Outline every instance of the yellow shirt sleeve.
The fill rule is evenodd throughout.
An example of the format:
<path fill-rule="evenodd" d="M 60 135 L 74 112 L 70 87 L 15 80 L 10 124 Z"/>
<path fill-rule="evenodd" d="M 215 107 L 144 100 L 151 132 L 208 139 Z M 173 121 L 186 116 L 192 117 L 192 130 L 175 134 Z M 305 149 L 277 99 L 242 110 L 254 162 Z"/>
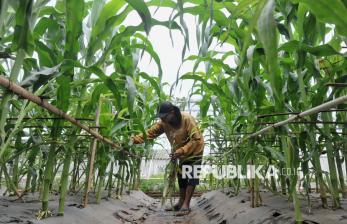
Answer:
<path fill-rule="evenodd" d="M 150 128 L 146 130 L 147 135 L 147 139 L 153 139 L 159 136 L 163 133 L 164 133 L 164 128 L 163 130 L 162 123 L 160 122 L 158 122 L 155 124 Z M 139 144 L 143 143 L 145 139 L 144 138 L 143 134 L 140 134 L 132 137 L 134 145 L 135 144 Z"/>

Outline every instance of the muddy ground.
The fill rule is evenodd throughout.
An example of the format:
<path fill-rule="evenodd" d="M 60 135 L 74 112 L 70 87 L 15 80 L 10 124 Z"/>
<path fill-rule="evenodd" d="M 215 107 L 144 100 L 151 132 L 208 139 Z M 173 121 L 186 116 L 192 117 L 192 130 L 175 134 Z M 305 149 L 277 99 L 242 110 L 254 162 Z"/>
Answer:
<path fill-rule="evenodd" d="M 127 194 L 123 195 L 121 200 L 117 199 L 109 199 L 103 198 L 101 204 L 96 204 L 92 194 L 90 198 L 90 205 L 86 208 L 80 208 L 81 199 L 81 195 L 70 195 L 67 199 L 65 213 L 64 217 L 56 216 L 58 204 L 58 195 L 52 195 L 49 206 L 53 216 L 43 220 L 36 220 L 36 214 L 41 205 L 37 195 L 28 195 L 23 198 L 25 202 L 18 200 L 14 197 L 0 197 L 0 223 L 27 223 L 50 224 L 105 224 L 132 223 L 145 224 L 149 223 L 168 224 L 180 223 L 183 224 L 191 224 L 195 223 L 204 224 L 225 224 L 229 223 L 236 224 L 294 223 L 294 211 L 292 203 L 288 202 L 285 197 L 266 192 L 261 193 L 263 205 L 256 208 L 250 208 L 250 198 L 249 193 L 242 191 L 238 196 L 234 196 L 231 190 L 225 190 L 212 191 L 204 194 L 198 198 L 194 198 L 192 202 L 192 211 L 188 216 L 182 217 L 175 216 L 175 212 L 166 212 L 160 205 L 160 200 L 151 198 L 140 191 L 132 191 Z M 306 202 L 302 202 L 302 213 L 305 223 L 317 223 L 324 224 L 347 223 L 347 200 L 342 200 L 342 209 L 334 210 L 321 208 L 318 196 L 312 195 L 311 208 L 309 208 Z"/>

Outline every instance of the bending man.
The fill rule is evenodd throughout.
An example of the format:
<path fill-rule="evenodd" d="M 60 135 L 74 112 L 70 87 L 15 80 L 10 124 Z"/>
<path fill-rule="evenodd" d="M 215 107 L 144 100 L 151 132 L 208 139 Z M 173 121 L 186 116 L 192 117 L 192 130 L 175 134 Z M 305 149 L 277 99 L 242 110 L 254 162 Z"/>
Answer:
<path fill-rule="evenodd" d="M 178 183 L 180 190 L 180 195 L 178 203 L 174 206 L 173 209 L 180 212 L 176 215 L 185 215 L 189 213 L 190 209 L 190 202 L 194 192 L 195 188 L 199 183 L 199 178 L 194 178 L 194 171 L 191 176 L 185 177 L 182 176 L 182 165 L 191 166 L 191 170 L 195 170 L 193 166 L 196 165 L 201 165 L 204 145 L 203 137 L 197 126 L 195 119 L 190 114 L 180 111 L 180 109 L 169 102 L 163 102 L 158 109 L 158 113 L 159 121 L 146 131 L 147 135 L 147 139 L 153 139 L 164 133 L 165 133 L 175 152 L 169 155 L 173 161 L 179 158 L 179 171 L 177 175 Z M 133 137 L 134 144 L 140 144 L 144 142 L 144 138 L 142 134 Z"/>

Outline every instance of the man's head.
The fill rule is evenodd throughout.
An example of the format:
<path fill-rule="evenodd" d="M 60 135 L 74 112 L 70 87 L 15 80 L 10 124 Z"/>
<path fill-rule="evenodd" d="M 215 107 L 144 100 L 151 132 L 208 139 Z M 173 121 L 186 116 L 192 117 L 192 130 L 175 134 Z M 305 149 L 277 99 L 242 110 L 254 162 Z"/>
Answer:
<path fill-rule="evenodd" d="M 157 115 L 162 121 L 171 125 L 174 127 L 178 127 L 181 123 L 182 118 L 180 110 L 177 106 L 174 106 L 171 102 L 165 101 L 160 104 L 158 108 L 158 112 Z"/>

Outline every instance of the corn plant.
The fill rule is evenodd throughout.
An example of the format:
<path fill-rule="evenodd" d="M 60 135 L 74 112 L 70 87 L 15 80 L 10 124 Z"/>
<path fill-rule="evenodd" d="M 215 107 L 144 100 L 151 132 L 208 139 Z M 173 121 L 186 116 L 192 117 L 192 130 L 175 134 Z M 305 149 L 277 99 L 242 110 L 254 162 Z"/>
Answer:
<path fill-rule="evenodd" d="M 14 192 L 20 198 L 29 191 L 34 192 L 39 191 L 42 202 L 42 208 L 38 215 L 39 219 L 49 215 L 49 194 L 53 189 L 54 180 L 60 177 L 59 189 L 60 195 L 58 214 L 64 215 L 65 195 L 69 192 L 77 192 L 86 187 L 91 162 L 95 168 L 91 180 L 96 190 L 96 200 L 100 201 L 102 188 L 107 181 L 110 190 L 116 186 L 112 179 L 121 180 L 116 187 L 120 196 L 126 184 L 129 189 L 138 186 L 139 162 L 124 155 L 121 151 L 132 151 L 140 157 L 147 155 L 149 146 L 132 147 L 125 149 L 97 142 L 95 159 L 90 161 L 90 149 L 93 145 L 88 130 L 81 129 L 81 125 L 86 125 L 99 134 L 115 142 L 128 141 L 131 134 L 141 133 L 153 120 L 156 104 L 165 97 L 161 85 L 161 62 L 146 36 L 152 26 L 159 25 L 174 29 L 182 29 L 176 22 L 160 22 L 153 19 L 145 3 L 140 0 L 121 1 L 117 0 L 107 1 L 56 1 L 53 6 L 47 0 L 1 1 L 1 75 L 9 79 L 17 88 L 24 87 L 27 91 L 22 99 L 6 88 L 2 89 L 0 126 L 1 140 L 0 158 L 8 192 Z M 158 65 L 159 74 L 146 74 L 137 68 L 138 61 L 142 54 L 149 54 Z M 137 26 L 127 27 L 122 25 L 128 13 L 136 10 L 143 22 Z M 53 115 L 26 99 L 33 98 L 31 94 L 38 95 L 46 107 L 53 105 L 57 114 Z M 80 125 L 74 126 L 65 120 L 61 113 L 69 113 Z M 113 166 L 116 162 L 119 166 L 115 176 L 112 171 L 107 175 L 109 165 Z M 18 182 L 25 175 L 26 183 L 22 193 Z M 8 175 L 7 164 L 13 164 L 14 175 Z M 96 112 L 100 101 L 100 116 L 96 120 Z M 125 177 L 134 181 L 132 183 L 125 181 Z"/>
<path fill-rule="evenodd" d="M 316 177 L 316 187 L 320 192 L 323 206 L 327 206 L 327 191 L 332 195 L 332 207 L 338 208 L 340 195 L 346 191 L 341 164 L 341 156 L 344 152 L 338 148 L 333 150 L 332 143 L 343 139 L 346 109 L 341 103 L 331 108 L 318 110 L 318 112 L 298 121 L 288 122 L 283 127 L 271 128 L 274 124 L 300 112 L 345 95 L 344 84 L 337 84 L 345 82 L 346 62 L 344 51 L 346 47 L 346 29 L 344 15 L 347 11 L 346 1 L 307 1 L 209 1 L 185 8 L 185 13 L 190 13 L 198 16 L 197 39 L 200 44 L 199 55 L 188 56 L 186 60 L 195 61 L 194 70 L 181 76 L 180 80 L 191 79 L 195 82 L 190 96 L 198 95 L 203 97 L 200 103 L 200 114 L 204 120 L 214 128 L 215 138 L 224 133 L 222 139 L 228 140 L 227 146 L 217 150 L 230 159 L 227 163 L 239 163 L 248 164 L 263 154 L 268 158 L 261 163 L 275 163 L 280 169 L 284 168 L 295 169 L 301 167 L 305 179 L 299 181 L 297 176 L 281 176 L 279 186 L 283 194 L 287 194 L 294 203 L 297 221 L 301 221 L 299 194 L 297 184 L 302 182 L 308 199 L 311 190 L 310 185 L 312 172 Z M 325 176 L 321 169 L 320 159 L 321 153 L 326 153 L 329 166 L 329 175 Z M 215 51 L 212 44 L 215 40 L 220 45 L 231 45 L 234 50 L 226 52 Z M 226 62 L 227 57 L 234 57 L 236 65 L 232 66 Z M 272 179 L 271 189 L 277 192 L 277 183 Z M 205 70 L 196 69 L 200 63 L 205 63 Z M 245 148 L 243 143 L 252 139 L 253 143 Z M 213 109 L 213 114 L 207 114 L 208 107 Z M 253 190 L 255 189 L 252 182 L 247 184 Z M 263 130 L 266 124 L 271 127 Z M 217 129 L 216 122 L 221 124 Z M 311 171 L 309 163 L 314 167 Z M 262 129 L 259 134 L 255 131 Z M 333 136 L 331 132 L 338 133 Z"/>
<path fill-rule="evenodd" d="M 243 181 L 237 178 L 230 180 L 217 180 L 210 178 L 211 189 L 218 187 L 232 186 L 237 194 L 243 186 L 251 191 L 251 207 L 261 206 L 260 187 L 286 195 L 294 205 L 296 222 L 302 222 L 300 204 L 302 200 L 310 201 L 310 193 L 314 190 L 319 193 L 323 207 L 339 208 L 341 197 L 347 197 L 346 178 L 343 174 L 343 165 L 347 164 L 346 136 L 346 77 L 347 0 L 222 0 L 218 1 L 208 0 L 107 0 L 58 0 L 53 3 L 47 0 L 2 0 L 0 8 L 0 70 L 1 74 L 0 141 L 0 185 L 3 178 L 8 193 L 13 194 L 20 198 L 29 192 L 39 192 L 43 207 L 38 215 L 41 219 L 49 215 L 49 197 L 58 181 L 60 197 L 59 214 L 63 216 L 66 192 L 84 192 L 82 202 L 86 207 L 89 193 L 95 191 L 96 202 L 100 202 L 102 191 L 105 186 L 110 197 L 114 189 L 117 197 L 121 198 L 123 190 L 139 187 L 141 158 L 150 156 L 152 142 L 148 141 L 142 146 L 125 146 L 119 142 L 128 142 L 132 134 L 145 133 L 145 128 L 153 122 L 157 104 L 168 97 L 162 88 L 162 72 L 160 58 L 147 37 L 152 26 L 165 26 L 169 31 L 178 30 L 183 36 L 182 63 L 194 63 L 194 68 L 186 74 L 179 74 L 177 83 L 189 79 L 194 81 L 188 100 L 199 95 L 199 117 L 202 129 L 211 129 L 210 148 L 216 152 L 205 159 L 218 165 L 233 164 L 275 165 L 277 169 L 301 170 L 303 176 L 281 174 L 278 179 Z M 143 54 L 148 54 L 158 66 L 158 74 L 148 74 L 137 68 Z M 159 21 L 153 18 L 150 8 L 169 7 L 172 11 L 169 21 Z M 143 21 L 138 26 L 125 26 L 124 22 L 129 13 L 135 11 Z M 196 33 L 192 33 L 185 21 L 185 14 L 193 15 L 197 20 Z M 189 43 L 194 35 L 199 50 L 197 55 L 189 55 Z M 322 171 L 321 156 L 326 155 L 329 168 L 328 172 Z M 25 186 L 19 186 L 22 177 L 26 178 Z M 228 46 L 232 50 L 222 51 L 223 46 Z"/>

